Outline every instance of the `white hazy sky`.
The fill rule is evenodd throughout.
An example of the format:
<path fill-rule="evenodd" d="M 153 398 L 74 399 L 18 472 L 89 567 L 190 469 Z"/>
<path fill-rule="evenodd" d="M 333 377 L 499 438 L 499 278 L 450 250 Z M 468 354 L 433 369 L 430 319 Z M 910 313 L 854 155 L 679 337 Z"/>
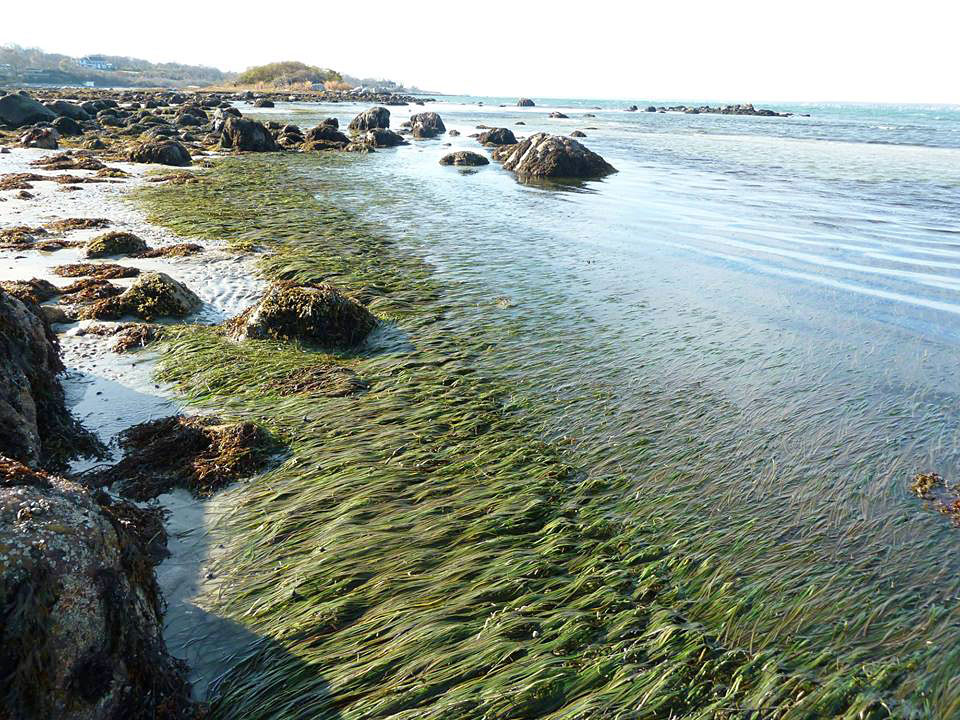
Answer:
<path fill-rule="evenodd" d="M 338 3 L 295 0 L 247 0 L 139 2 L 135 0 L 47 0 L 40 11 L 34 3 L 9 2 L 0 25 L 0 44 L 13 43 L 76 56 L 95 52 L 214 66 L 233 71 L 275 60 L 299 60 L 359 76 L 385 77 L 443 92 L 509 96 L 742 101 L 746 102 L 810 100 L 960 103 L 960 3 L 956 0 L 800 0 L 659 0 L 653 3 L 600 0 L 542 2 L 538 0 L 414 3 L 373 1 Z"/>

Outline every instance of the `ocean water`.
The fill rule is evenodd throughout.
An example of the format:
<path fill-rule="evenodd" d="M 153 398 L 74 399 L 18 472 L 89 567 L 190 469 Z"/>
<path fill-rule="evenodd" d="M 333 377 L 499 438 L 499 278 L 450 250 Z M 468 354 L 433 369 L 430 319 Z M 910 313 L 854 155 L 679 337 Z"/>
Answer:
<path fill-rule="evenodd" d="M 673 530 L 672 547 L 754 604 L 745 619 L 709 617 L 714 600 L 702 589 L 691 594 L 689 615 L 723 626 L 723 639 L 756 649 L 801 636 L 813 646 L 869 661 L 923 656 L 909 689 L 923 689 L 925 677 L 939 707 L 956 709 L 957 642 L 960 638 L 960 528 L 908 490 L 914 473 L 935 470 L 951 484 L 960 477 L 960 106 L 763 105 L 799 115 L 785 118 L 623 112 L 626 102 L 539 100 L 536 108 L 499 107 L 514 98 L 446 98 L 427 107 L 391 107 L 394 128 L 416 111 L 435 110 L 461 137 L 418 141 L 322 172 L 335 174 L 331 200 L 356 210 L 429 259 L 450 288 L 451 313 L 464 333 L 483 334 L 491 349 L 478 363 L 517 381 L 587 472 L 620 477 L 639 515 L 660 517 Z M 456 148 L 483 151 L 469 135 L 482 125 L 511 127 L 516 133 L 585 131 L 583 142 L 620 171 L 602 180 L 564 186 L 522 185 L 496 164 L 467 170 L 439 166 L 438 158 Z M 290 105 L 255 115 L 310 126 L 329 114 L 346 123 L 361 107 Z M 548 119 L 552 110 L 563 110 L 571 119 Z"/>

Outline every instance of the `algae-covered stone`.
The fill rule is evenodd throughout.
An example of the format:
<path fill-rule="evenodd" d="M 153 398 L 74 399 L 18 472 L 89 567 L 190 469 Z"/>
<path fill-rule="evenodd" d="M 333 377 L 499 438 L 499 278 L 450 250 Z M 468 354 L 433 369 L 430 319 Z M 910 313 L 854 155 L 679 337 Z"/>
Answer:
<path fill-rule="evenodd" d="M 129 156 L 130 161 L 141 163 L 152 163 L 173 166 L 188 166 L 192 164 L 190 153 L 180 142 L 173 140 L 163 140 L 143 143 L 131 150 Z"/>
<path fill-rule="evenodd" d="M 0 455 L 0 667 L 0 717 L 15 720 L 112 720 L 116 718 L 184 720 L 193 716 L 185 665 L 168 655 L 163 638 L 162 601 L 153 570 L 164 545 L 162 523 L 155 511 L 143 510 L 124 502 L 112 502 L 105 493 L 95 494 L 71 481 L 38 472 Z"/>
<path fill-rule="evenodd" d="M 101 258 L 110 256 L 125 255 L 143 252 L 148 249 L 146 243 L 138 236 L 132 233 L 120 231 L 112 231 L 97 236 L 88 243 L 86 253 L 87 258 Z"/>
<path fill-rule="evenodd" d="M 377 324 L 377 318 L 359 302 L 343 294 L 334 285 L 324 284 L 299 286 L 291 283 L 279 283 L 270 287 L 259 303 L 231 321 L 232 336 L 239 340 L 258 339 L 298 340 L 334 347 L 350 347 L 362 342 Z"/>
<path fill-rule="evenodd" d="M 130 288 L 118 296 L 100 301 L 82 311 L 82 317 L 92 319 L 117 320 L 127 315 L 135 316 L 145 320 L 152 320 L 163 317 L 184 317 L 198 308 L 202 304 L 200 298 L 182 283 L 163 273 L 141 273 Z"/>

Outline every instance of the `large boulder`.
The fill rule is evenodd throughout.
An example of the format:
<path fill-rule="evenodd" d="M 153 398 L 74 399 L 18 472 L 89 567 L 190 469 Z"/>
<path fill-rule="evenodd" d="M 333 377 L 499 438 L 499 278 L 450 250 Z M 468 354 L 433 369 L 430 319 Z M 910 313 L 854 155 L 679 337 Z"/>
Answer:
<path fill-rule="evenodd" d="M 482 133 L 476 138 L 480 143 L 486 145 L 510 145 L 515 144 L 517 140 L 513 132 L 507 128 L 495 128 Z"/>
<path fill-rule="evenodd" d="M 14 93 L 0 96 L 0 121 L 10 127 L 17 128 L 41 122 L 52 122 L 58 115 L 28 95 L 19 93 Z"/>
<path fill-rule="evenodd" d="M 112 256 L 128 255 L 145 252 L 148 248 L 144 240 L 135 234 L 123 231 L 111 231 L 97 236 L 88 243 L 86 249 L 86 257 L 91 258 L 100 258 Z"/>
<path fill-rule="evenodd" d="M 375 148 L 385 148 L 408 144 L 406 140 L 400 135 L 392 130 L 381 128 L 375 128 L 358 137 L 359 140 L 368 145 Z"/>
<path fill-rule="evenodd" d="M 253 103 L 255 108 L 275 108 L 275 103 L 271 100 L 264 98 L 260 98 Z"/>
<path fill-rule="evenodd" d="M 64 370 L 56 339 L 38 306 L 23 295 L 21 300 L 0 287 L 0 454 L 30 465 L 58 468 L 69 458 L 78 454 L 96 454 L 99 448 L 95 440 L 79 426 L 66 409 L 64 393 L 57 376 Z"/>
<path fill-rule="evenodd" d="M 528 98 L 520 98 L 517 103 L 517 106 L 522 107 L 534 107 L 535 105 L 534 101 Z"/>
<path fill-rule="evenodd" d="M 540 178 L 581 179 L 598 178 L 617 171 L 599 155 L 591 151 L 574 139 L 542 133 L 538 133 L 515 145 L 503 146 L 494 149 L 494 159 L 501 161 L 505 169 L 515 172 L 518 178 L 523 180 Z"/>
<path fill-rule="evenodd" d="M 231 335 L 237 340 L 256 339 L 297 340 L 329 347 L 352 347 L 361 342 L 377 324 L 377 318 L 360 303 L 330 284 L 300 285 L 287 282 L 272 285 L 258 303 L 230 322 Z"/>
<path fill-rule="evenodd" d="M 469 166 L 481 166 L 489 164 L 489 159 L 483 155 L 469 151 L 457 151 L 446 155 L 441 158 L 439 162 L 442 165 Z"/>
<path fill-rule="evenodd" d="M 369 109 L 359 114 L 353 119 L 349 125 L 349 129 L 355 131 L 363 131 L 380 128 L 389 128 L 390 122 L 390 113 L 388 109 L 382 106 L 378 106 Z"/>
<path fill-rule="evenodd" d="M 73 482 L 34 470 L 0 455 L 0 703 L 0 717 L 15 720 L 113 720 L 117 718 L 183 720 L 194 717 L 185 665 L 168 654 L 163 638 L 163 603 L 153 569 L 165 546 L 161 515 L 121 501 L 112 501 L 106 493 L 94 493 Z"/>
<path fill-rule="evenodd" d="M 150 321 L 163 317 L 184 317 L 198 308 L 202 302 L 199 297 L 182 283 L 163 273 L 153 272 L 140 274 L 131 286 L 119 296 L 108 298 L 95 303 L 81 313 L 84 318 L 107 320 L 118 320 L 125 316 L 130 315 Z"/>
<path fill-rule="evenodd" d="M 129 158 L 132 162 L 147 163 L 153 163 L 172 166 L 188 166 L 192 164 L 191 156 L 186 147 L 176 140 L 157 140 L 140 144 L 129 152 Z"/>
<path fill-rule="evenodd" d="M 411 127 L 414 137 L 425 138 L 432 138 L 445 132 L 446 128 L 439 114 L 432 112 L 426 112 L 413 115 L 410 120 Z"/>
<path fill-rule="evenodd" d="M 85 121 L 90 119 L 90 114 L 83 108 L 79 105 L 65 100 L 57 100 L 45 103 L 43 105 L 59 116 L 71 118 L 76 121 Z"/>
<path fill-rule="evenodd" d="M 224 121 L 221 133 L 220 146 L 224 148 L 258 152 L 277 151 L 281 149 L 267 127 L 260 122 L 239 117 L 228 115 Z"/>

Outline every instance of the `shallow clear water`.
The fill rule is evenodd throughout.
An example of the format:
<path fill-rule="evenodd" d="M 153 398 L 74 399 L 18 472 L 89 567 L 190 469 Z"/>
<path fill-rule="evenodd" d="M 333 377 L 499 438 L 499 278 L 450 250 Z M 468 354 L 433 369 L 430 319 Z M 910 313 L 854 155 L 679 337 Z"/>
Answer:
<path fill-rule="evenodd" d="M 958 640 L 959 564 L 952 550 L 960 531 L 909 493 L 907 485 L 915 472 L 936 469 L 952 483 L 960 479 L 957 354 L 960 343 L 960 107 L 772 106 L 812 117 L 772 118 L 622 112 L 623 103 L 559 101 L 529 109 L 501 108 L 488 97 L 482 107 L 461 102 L 431 105 L 462 137 L 421 141 L 337 167 L 333 196 L 427 256 L 458 300 L 450 312 L 462 332 L 489 335 L 488 368 L 511 376 L 546 409 L 558 436 L 569 439 L 587 471 L 624 475 L 637 495 L 662 494 L 664 518 L 713 518 L 681 542 L 691 554 L 717 564 L 717 573 L 767 597 L 771 610 L 750 615 L 751 628 L 730 620 L 729 638 L 777 637 L 784 606 L 810 592 L 795 632 L 827 636 L 846 648 L 861 645 L 868 658 L 888 657 Z M 620 170 L 604 180 L 565 188 L 525 187 L 496 164 L 467 172 L 436 163 L 450 149 L 480 149 L 468 136 L 478 124 L 512 127 L 517 133 L 586 131 L 585 143 Z M 331 113 L 344 124 L 362 107 L 287 106 L 257 116 L 286 119 L 307 127 Z M 926 670 L 951 678 L 957 666 L 946 657 Z M 679 487 L 698 489 L 680 508 L 669 501 Z M 394 128 L 420 107 L 391 108 Z M 547 112 L 560 108 L 572 119 L 548 120 Z"/>

